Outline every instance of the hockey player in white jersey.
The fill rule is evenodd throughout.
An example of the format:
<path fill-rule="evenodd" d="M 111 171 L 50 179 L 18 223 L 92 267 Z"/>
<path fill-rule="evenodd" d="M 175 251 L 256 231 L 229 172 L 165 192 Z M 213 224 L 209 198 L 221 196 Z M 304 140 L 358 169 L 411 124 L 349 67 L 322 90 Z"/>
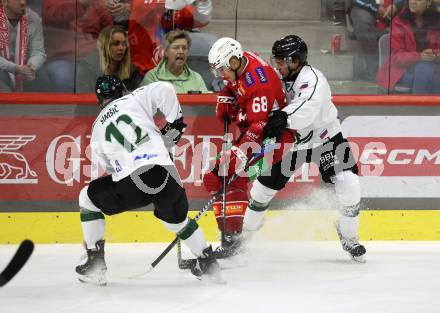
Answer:
<path fill-rule="evenodd" d="M 166 82 L 158 82 L 136 89 L 130 94 L 123 96 L 123 84 L 117 76 L 103 76 L 98 78 L 96 85 L 96 94 L 102 109 L 93 125 L 90 145 L 94 156 L 105 166 L 110 174 L 96 179 L 82 189 L 79 196 L 80 215 L 87 255 L 84 263 L 75 267 L 81 281 L 103 285 L 107 284 L 105 274 L 107 269 L 104 257 L 104 240 L 105 224 L 104 215 L 112 215 L 152 204 L 154 205 L 154 215 L 161 220 L 165 227 L 176 234 L 190 249 L 197 259 L 190 271 L 197 276 L 215 273 L 220 269 L 212 253 L 212 247 L 208 245 L 203 234 L 196 221 L 187 217 L 188 201 L 178 173 L 166 147 L 178 142 L 186 126 L 183 122 L 182 111 L 173 86 Z M 155 123 L 153 118 L 159 110 L 166 118 L 166 125 L 160 129 Z"/>
<path fill-rule="evenodd" d="M 245 232 L 254 231 L 261 227 L 264 213 L 275 194 L 285 186 L 294 170 L 300 167 L 305 163 L 315 162 L 318 166 L 323 182 L 333 184 L 338 202 L 340 206 L 340 215 L 335 224 L 343 249 L 348 252 L 353 259 L 360 262 L 364 262 L 365 247 L 358 242 L 358 224 L 360 205 L 360 186 L 357 174 L 358 169 L 349 145 L 342 133 L 337 110 L 331 100 L 330 86 L 322 73 L 307 63 L 307 45 L 299 36 L 290 35 L 277 40 L 272 46 L 272 63 L 282 76 L 288 105 L 281 110 L 273 111 L 264 130 L 265 137 L 279 138 L 286 127 L 297 131 L 294 149 L 279 162 L 273 165 L 269 172 L 263 173 L 254 183 L 251 189 L 251 198 L 245 215 L 243 228 Z"/>

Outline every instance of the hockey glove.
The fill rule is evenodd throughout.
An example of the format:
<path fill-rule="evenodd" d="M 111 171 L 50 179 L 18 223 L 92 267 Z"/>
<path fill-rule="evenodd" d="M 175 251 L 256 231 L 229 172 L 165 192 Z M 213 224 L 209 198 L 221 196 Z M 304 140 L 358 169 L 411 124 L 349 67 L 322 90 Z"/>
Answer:
<path fill-rule="evenodd" d="M 226 118 L 230 122 L 235 120 L 237 115 L 238 110 L 235 105 L 235 98 L 231 97 L 223 96 L 218 96 L 217 99 L 216 111 L 216 115 L 219 120 L 223 122 Z"/>
<path fill-rule="evenodd" d="M 227 168 L 226 175 L 228 179 L 236 172 L 240 172 L 243 168 L 247 161 L 246 155 L 236 146 L 232 146 L 231 150 L 227 151 L 226 155 L 221 157 L 217 160 L 213 170 L 203 176 L 203 183 L 206 190 L 210 192 L 216 192 L 220 189 L 223 173 L 223 167 L 225 161 Z M 248 178 L 243 176 L 247 183 Z M 240 176 L 236 181 L 241 181 Z"/>
<path fill-rule="evenodd" d="M 183 117 L 177 119 L 172 123 L 167 122 L 167 123 L 161 130 L 162 135 L 166 146 L 171 146 L 178 143 L 186 129 L 186 125 L 183 121 Z"/>
<path fill-rule="evenodd" d="M 203 185 L 208 192 L 214 193 L 219 191 L 222 186 L 222 178 L 218 176 L 218 169 L 205 174 L 203 177 Z M 233 188 L 237 188 L 243 190 L 245 190 L 246 186 L 249 181 L 249 180 L 248 176 L 243 174 L 243 176 L 240 176 L 235 180 L 228 186 L 228 189 Z"/>
<path fill-rule="evenodd" d="M 288 117 L 287 113 L 281 110 L 276 110 L 271 113 L 269 117 L 267 125 L 264 128 L 263 133 L 265 138 L 274 138 L 274 137 L 279 141 L 287 126 L 287 121 Z"/>

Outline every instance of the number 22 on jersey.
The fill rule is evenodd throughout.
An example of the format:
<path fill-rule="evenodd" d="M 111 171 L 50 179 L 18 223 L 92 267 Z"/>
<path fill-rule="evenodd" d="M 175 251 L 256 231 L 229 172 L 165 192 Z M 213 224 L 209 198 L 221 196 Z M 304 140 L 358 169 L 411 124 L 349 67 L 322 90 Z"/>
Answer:
<path fill-rule="evenodd" d="M 142 130 L 139 126 L 135 124 L 130 116 L 124 114 L 118 117 L 116 121 L 116 124 L 112 122 L 106 127 L 105 137 L 105 141 L 112 142 L 112 137 L 120 144 L 129 152 L 131 152 L 137 148 L 140 145 L 150 140 L 148 133 L 143 134 Z M 121 122 L 127 124 L 132 128 L 136 135 L 136 140 L 134 144 L 129 141 L 121 132 L 118 128 L 117 125 L 121 123 Z"/>

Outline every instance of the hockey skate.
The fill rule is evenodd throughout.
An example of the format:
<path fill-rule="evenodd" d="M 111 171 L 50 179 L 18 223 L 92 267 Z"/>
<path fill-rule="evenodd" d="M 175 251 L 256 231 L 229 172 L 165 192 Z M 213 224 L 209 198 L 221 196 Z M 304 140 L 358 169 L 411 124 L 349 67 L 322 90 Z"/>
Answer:
<path fill-rule="evenodd" d="M 215 249 L 214 254 L 216 259 L 222 259 L 229 258 L 236 255 L 240 254 L 243 251 L 242 238 L 240 234 L 226 234 L 225 237 L 225 242 L 224 242 L 219 246 Z"/>
<path fill-rule="evenodd" d="M 107 269 L 104 257 L 104 248 L 105 240 L 99 240 L 96 244 L 94 249 L 86 249 L 86 262 L 83 264 L 77 266 L 75 270 L 79 274 L 78 278 L 80 282 L 94 284 L 103 286 L 107 284 L 106 277 L 106 273 Z"/>
<path fill-rule="evenodd" d="M 192 274 L 196 276 L 198 279 L 202 279 L 203 276 L 209 276 L 217 280 L 221 279 L 220 275 L 220 267 L 215 257 L 211 245 L 203 250 L 202 256 L 197 258 L 190 269 Z"/>
<path fill-rule="evenodd" d="M 342 246 L 343 250 L 348 252 L 350 256 L 353 260 L 361 263 L 365 263 L 366 262 L 365 257 L 366 250 L 364 246 L 360 244 L 357 238 L 347 238 L 343 237 L 340 231 L 339 223 L 336 222 L 335 225 L 337 232 L 339 238 Z"/>
<path fill-rule="evenodd" d="M 239 254 L 244 251 L 243 239 L 241 235 L 226 235 L 226 243 L 219 246 L 212 252 L 215 259 L 228 259 Z M 178 265 L 179 269 L 190 269 L 197 265 L 197 259 L 183 259 L 178 257 Z M 220 268 L 225 268 L 224 265 L 226 264 L 221 264 Z"/>

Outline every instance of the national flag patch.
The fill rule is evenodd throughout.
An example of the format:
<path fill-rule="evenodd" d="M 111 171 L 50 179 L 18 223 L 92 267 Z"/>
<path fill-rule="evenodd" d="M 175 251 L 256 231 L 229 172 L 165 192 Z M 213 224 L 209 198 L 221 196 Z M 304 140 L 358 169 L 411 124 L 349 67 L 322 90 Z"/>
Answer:
<path fill-rule="evenodd" d="M 307 88 L 309 86 L 307 82 L 305 83 L 303 83 L 299 88 L 300 90 L 303 89 Z"/>
<path fill-rule="evenodd" d="M 268 80 L 263 68 L 261 67 L 256 67 L 255 70 L 256 73 L 258 78 L 259 79 L 261 83 L 267 83 Z"/>
<path fill-rule="evenodd" d="M 245 75 L 245 83 L 247 87 L 248 87 L 252 86 L 255 82 L 253 77 L 251 73 L 250 72 L 246 72 Z"/>

